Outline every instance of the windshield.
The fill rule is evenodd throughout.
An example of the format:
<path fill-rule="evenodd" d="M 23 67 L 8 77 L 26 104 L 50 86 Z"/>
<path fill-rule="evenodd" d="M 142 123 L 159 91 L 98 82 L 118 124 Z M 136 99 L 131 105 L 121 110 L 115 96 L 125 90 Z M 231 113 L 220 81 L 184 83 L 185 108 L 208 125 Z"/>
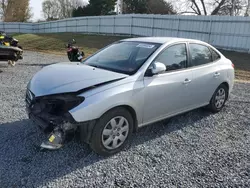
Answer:
<path fill-rule="evenodd" d="M 130 75 L 135 73 L 144 63 L 151 55 L 160 45 L 161 44 L 155 43 L 132 42 L 119 42 L 111 45 L 105 48 L 99 52 L 88 58 L 81 63 L 83 63 L 87 65 L 112 71 L 113 71 Z"/>

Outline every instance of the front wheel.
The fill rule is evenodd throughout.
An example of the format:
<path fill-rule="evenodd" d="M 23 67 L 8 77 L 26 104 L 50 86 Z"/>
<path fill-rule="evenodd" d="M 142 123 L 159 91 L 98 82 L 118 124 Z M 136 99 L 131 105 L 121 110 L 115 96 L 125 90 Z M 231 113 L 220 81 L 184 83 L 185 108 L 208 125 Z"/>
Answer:
<path fill-rule="evenodd" d="M 124 108 L 119 107 L 109 111 L 100 118 L 94 128 L 90 143 L 91 148 L 97 153 L 101 155 L 108 156 L 116 153 L 122 150 L 124 147 L 128 139 L 132 133 L 133 125 L 133 119 L 130 113 Z"/>
<path fill-rule="evenodd" d="M 226 85 L 223 84 L 219 86 L 214 93 L 210 101 L 210 105 L 209 103 L 208 107 L 211 111 L 215 113 L 220 111 L 223 108 L 228 97 L 228 89 Z"/>

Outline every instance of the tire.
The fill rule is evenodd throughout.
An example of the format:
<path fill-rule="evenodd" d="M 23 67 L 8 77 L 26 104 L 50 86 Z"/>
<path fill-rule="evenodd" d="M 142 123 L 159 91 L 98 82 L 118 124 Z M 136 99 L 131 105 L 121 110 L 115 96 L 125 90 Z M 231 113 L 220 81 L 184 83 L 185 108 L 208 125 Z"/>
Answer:
<path fill-rule="evenodd" d="M 126 144 L 132 133 L 134 125 L 133 122 L 134 122 L 132 117 L 130 113 L 125 108 L 119 107 L 111 110 L 104 114 L 97 122 L 93 130 L 93 132 L 90 141 L 90 147 L 97 153 L 104 156 L 109 156 L 114 154 L 122 150 Z M 121 122 L 120 126 L 119 122 Z"/>
<path fill-rule="evenodd" d="M 210 101 L 210 105 L 209 103 L 208 108 L 211 112 L 215 113 L 219 112 L 223 108 L 228 97 L 228 88 L 225 84 L 221 84 L 216 90 L 213 95 Z"/>

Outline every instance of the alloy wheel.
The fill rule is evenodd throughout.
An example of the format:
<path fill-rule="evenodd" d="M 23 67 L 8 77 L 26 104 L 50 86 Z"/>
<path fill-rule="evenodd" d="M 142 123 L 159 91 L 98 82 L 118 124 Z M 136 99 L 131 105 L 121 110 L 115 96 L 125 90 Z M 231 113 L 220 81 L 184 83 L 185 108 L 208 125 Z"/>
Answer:
<path fill-rule="evenodd" d="M 226 99 L 226 93 L 224 89 L 225 88 L 220 88 L 217 92 L 215 98 L 215 107 L 218 109 L 222 107 Z"/>
<path fill-rule="evenodd" d="M 127 119 L 121 116 L 117 116 L 117 117 L 112 118 L 105 126 L 102 133 L 102 143 L 105 148 L 109 150 L 113 150 L 121 146 L 124 142 L 128 136 L 129 130 L 129 124 Z"/>

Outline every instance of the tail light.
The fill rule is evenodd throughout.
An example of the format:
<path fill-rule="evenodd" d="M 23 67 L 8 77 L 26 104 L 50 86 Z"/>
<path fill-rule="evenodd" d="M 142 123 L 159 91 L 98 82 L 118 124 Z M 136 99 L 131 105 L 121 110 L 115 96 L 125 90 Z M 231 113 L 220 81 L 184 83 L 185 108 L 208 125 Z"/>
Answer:
<path fill-rule="evenodd" d="M 234 69 L 234 64 L 232 62 L 232 66 Z"/>

